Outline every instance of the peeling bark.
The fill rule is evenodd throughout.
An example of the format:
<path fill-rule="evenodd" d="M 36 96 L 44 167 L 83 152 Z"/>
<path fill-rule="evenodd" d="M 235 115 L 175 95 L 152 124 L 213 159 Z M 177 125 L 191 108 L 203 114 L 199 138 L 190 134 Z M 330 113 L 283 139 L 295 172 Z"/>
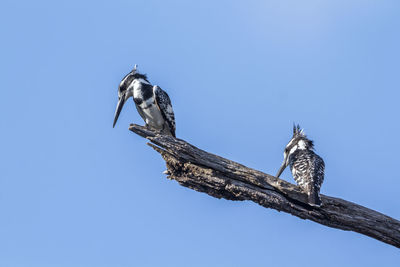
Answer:
<path fill-rule="evenodd" d="M 291 214 L 302 219 L 307 219 L 334 228 L 360 233 L 394 246 L 400 249 L 400 221 L 394 219 L 378 212 L 348 201 L 337 198 L 321 195 L 322 207 L 313 207 L 307 204 L 307 196 L 299 187 L 280 179 L 202 150 L 182 140 L 153 132 L 142 126 L 131 124 L 129 129 L 135 133 L 149 140 L 148 144 L 162 156 L 166 163 L 169 174 L 168 178 L 175 180 L 181 185 L 217 198 L 223 198 L 229 200 L 250 200 L 262 206 Z"/>

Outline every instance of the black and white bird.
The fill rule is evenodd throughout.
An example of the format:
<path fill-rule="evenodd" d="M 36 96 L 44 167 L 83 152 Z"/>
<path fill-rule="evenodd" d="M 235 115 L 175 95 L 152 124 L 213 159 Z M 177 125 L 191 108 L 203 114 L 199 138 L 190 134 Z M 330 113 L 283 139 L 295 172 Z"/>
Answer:
<path fill-rule="evenodd" d="M 293 125 L 293 136 L 287 145 L 284 151 L 284 160 L 276 176 L 279 177 L 286 167 L 290 164 L 291 171 L 295 181 L 308 195 L 308 201 L 311 206 L 321 206 L 321 201 L 319 193 L 324 179 L 324 175 L 325 165 L 323 159 L 314 152 L 314 148 L 313 141 L 309 140 L 299 125 Z"/>
<path fill-rule="evenodd" d="M 175 123 L 175 118 L 170 99 L 167 93 L 158 86 L 156 85 L 153 86 L 148 80 L 146 75 L 137 72 L 137 65 L 135 65 L 134 69 L 124 77 L 120 83 L 118 90 L 118 102 L 115 114 L 113 126 L 114 127 L 116 123 L 125 102 L 132 96 L 138 112 L 145 122 L 147 128 L 154 130 L 162 132 L 160 133 L 171 135 L 175 137 L 175 132 L 176 128 Z"/>

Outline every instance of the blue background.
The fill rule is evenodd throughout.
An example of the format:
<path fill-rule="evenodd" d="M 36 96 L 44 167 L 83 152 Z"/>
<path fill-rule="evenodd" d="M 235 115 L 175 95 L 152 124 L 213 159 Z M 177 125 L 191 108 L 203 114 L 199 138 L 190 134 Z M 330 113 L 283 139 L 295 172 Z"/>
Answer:
<path fill-rule="evenodd" d="M 355 202 L 400 219 L 398 158 L 400 126 L 399 122 L 400 2 L 396 1 L 122 1 L 4 1 L 0 3 L 1 64 L 0 131 L 0 266 L 309 266 L 399 266 L 400 254 L 398 249 L 362 235 L 330 228 L 258 206 L 254 203 L 219 200 L 180 186 L 163 175 L 164 163 L 160 156 L 146 145 L 146 141 L 127 130 L 129 122 L 144 124 L 130 100 L 124 109 L 114 130 L 112 124 L 117 98 L 117 85 L 136 63 L 142 72 L 147 73 L 151 82 L 160 85 L 171 96 L 177 120 L 177 136 L 201 148 L 274 175 L 283 160 L 283 150 L 291 135 L 293 121 L 299 123 L 315 143 L 317 151 L 326 161 L 326 174 L 322 193 Z M 287 169 L 281 177 L 294 183 Z"/>

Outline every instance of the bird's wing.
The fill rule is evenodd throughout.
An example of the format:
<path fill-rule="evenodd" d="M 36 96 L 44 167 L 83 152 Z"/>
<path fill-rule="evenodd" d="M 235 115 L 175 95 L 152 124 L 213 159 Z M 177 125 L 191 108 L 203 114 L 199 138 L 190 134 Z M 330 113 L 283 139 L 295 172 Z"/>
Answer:
<path fill-rule="evenodd" d="M 175 122 L 175 118 L 171 102 L 169 97 L 167 93 L 160 88 L 160 87 L 156 85 L 154 86 L 153 87 L 153 91 L 156 101 L 156 103 L 163 117 L 167 124 L 170 129 L 172 135 L 175 137 L 175 133 L 176 127 Z"/>
<path fill-rule="evenodd" d="M 314 156 L 316 156 L 314 166 L 315 164 L 314 175 L 314 182 L 318 189 L 320 188 L 322 184 L 324 179 L 325 165 L 323 159 L 317 155 Z"/>
<path fill-rule="evenodd" d="M 309 190 L 311 174 L 311 168 L 312 166 L 311 161 L 308 155 L 304 153 L 303 154 L 300 160 L 297 160 L 294 164 L 294 168 L 292 171 L 293 177 L 298 185 L 304 189 Z"/>

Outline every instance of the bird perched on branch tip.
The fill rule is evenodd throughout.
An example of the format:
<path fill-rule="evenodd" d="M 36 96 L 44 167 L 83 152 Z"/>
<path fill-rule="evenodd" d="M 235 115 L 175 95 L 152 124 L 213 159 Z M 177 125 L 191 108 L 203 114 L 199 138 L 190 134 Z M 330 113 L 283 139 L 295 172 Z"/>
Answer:
<path fill-rule="evenodd" d="M 113 125 L 114 128 L 121 111 L 126 101 L 132 96 L 136 107 L 139 114 L 145 122 L 147 128 L 161 132 L 161 133 L 170 135 L 174 137 L 176 128 L 175 123 L 175 118 L 170 99 L 167 93 L 158 86 L 156 85 L 153 86 L 148 80 L 146 75 L 142 74 L 137 71 L 137 65 L 135 65 L 134 69 L 123 78 L 118 88 L 118 102 L 115 113 Z"/>

